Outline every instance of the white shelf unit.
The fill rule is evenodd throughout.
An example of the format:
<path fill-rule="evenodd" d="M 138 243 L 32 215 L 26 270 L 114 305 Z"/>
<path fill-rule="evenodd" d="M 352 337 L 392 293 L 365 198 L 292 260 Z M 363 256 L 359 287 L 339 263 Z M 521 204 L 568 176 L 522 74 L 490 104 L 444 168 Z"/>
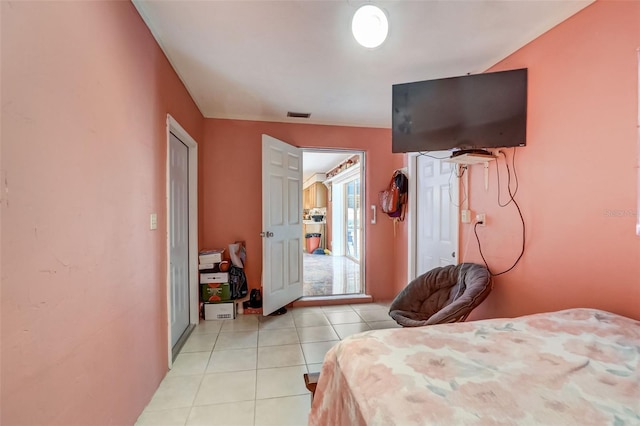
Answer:
<path fill-rule="evenodd" d="M 489 162 L 497 159 L 495 155 L 478 154 L 471 153 L 467 154 L 464 154 L 442 160 L 443 161 L 457 164 L 461 165 L 465 165 L 484 164 L 484 181 L 485 191 L 489 190 L 488 189 L 489 179 Z"/>
<path fill-rule="evenodd" d="M 492 155 L 478 154 L 468 153 L 470 154 L 464 154 L 449 158 L 442 161 L 453 163 L 467 165 L 479 164 L 483 164 L 488 165 L 488 162 L 496 159 L 496 156 Z"/>

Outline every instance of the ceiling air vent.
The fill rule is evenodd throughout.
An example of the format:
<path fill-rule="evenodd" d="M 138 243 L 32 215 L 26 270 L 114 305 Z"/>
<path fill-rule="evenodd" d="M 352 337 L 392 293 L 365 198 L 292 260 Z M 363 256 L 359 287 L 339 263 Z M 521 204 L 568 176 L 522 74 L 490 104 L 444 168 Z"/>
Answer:
<path fill-rule="evenodd" d="M 307 113 L 295 112 L 290 111 L 288 112 L 287 113 L 287 117 L 298 118 L 310 118 L 311 113 Z"/>

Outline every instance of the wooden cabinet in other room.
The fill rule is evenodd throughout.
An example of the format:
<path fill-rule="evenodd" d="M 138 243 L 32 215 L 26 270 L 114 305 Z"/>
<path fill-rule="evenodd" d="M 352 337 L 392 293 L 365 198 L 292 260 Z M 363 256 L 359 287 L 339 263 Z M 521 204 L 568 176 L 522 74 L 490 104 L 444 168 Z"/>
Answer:
<path fill-rule="evenodd" d="M 303 190 L 303 209 L 307 210 L 313 207 L 311 206 L 310 193 L 310 189 L 309 187 Z"/>
<path fill-rule="evenodd" d="M 327 207 L 327 188 L 321 183 L 317 182 L 307 187 L 303 192 L 303 208 L 307 209 L 325 207 Z"/>

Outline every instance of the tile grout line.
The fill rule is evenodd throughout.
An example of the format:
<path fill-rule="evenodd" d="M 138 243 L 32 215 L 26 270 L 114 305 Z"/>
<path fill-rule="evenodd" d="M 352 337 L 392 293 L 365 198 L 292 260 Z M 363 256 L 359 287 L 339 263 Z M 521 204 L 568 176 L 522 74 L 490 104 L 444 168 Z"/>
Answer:
<path fill-rule="evenodd" d="M 255 380 L 254 392 L 253 405 L 253 425 L 255 426 L 257 421 L 257 398 L 258 376 L 258 362 L 259 349 L 258 351 L 259 345 L 258 347 L 259 339 L 259 330 L 258 332 L 258 337 L 256 341 L 256 347 L 255 349 L 256 353 L 256 357 Z"/>
<path fill-rule="evenodd" d="M 195 393 L 193 399 L 189 408 L 189 412 L 185 421 L 185 426 L 188 421 L 192 411 L 195 405 L 195 401 L 200 391 L 203 382 L 204 380 L 205 374 L 204 372 L 201 376 L 200 381 L 198 388 Z M 205 366 L 205 370 L 206 372 L 206 368 Z"/>
<path fill-rule="evenodd" d="M 205 365 L 204 371 L 200 374 L 200 378 L 199 383 L 193 398 L 189 407 L 185 407 L 189 410 L 183 424 L 185 426 L 188 422 L 195 403 L 196 398 L 198 395 L 205 377 L 207 368 L 211 358 L 215 344 L 219 335 L 219 331 L 214 335 L 216 336 L 212 346 L 210 351 L 209 349 L 209 356 Z M 205 351 L 187 352 L 183 352 L 184 346 L 183 347 L 178 355 L 179 356 L 183 354 L 189 354 L 201 352 L 207 352 Z M 169 371 L 163 380 L 167 378 L 166 377 L 171 371 L 170 369 Z M 193 332 L 189 338 L 191 338 L 194 334 Z M 214 334 L 214 333 L 202 333 L 205 334 Z"/>

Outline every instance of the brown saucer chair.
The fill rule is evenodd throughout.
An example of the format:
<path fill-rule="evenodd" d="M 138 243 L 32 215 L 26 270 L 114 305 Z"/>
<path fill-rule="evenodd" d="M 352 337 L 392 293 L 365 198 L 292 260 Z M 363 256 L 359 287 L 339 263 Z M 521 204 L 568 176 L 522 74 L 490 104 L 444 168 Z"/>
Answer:
<path fill-rule="evenodd" d="M 479 305 L 488 295 L 493 287 L 489 271 L 482 265 L 471 263 L 463 263 L 461 264 L 435 268 L 418 277 L 407 285 L 396 297 L 390 306 L 389 315 L 399 324 L 405 327 L 412 327 L 464 321 L 473 309 Z"/>

